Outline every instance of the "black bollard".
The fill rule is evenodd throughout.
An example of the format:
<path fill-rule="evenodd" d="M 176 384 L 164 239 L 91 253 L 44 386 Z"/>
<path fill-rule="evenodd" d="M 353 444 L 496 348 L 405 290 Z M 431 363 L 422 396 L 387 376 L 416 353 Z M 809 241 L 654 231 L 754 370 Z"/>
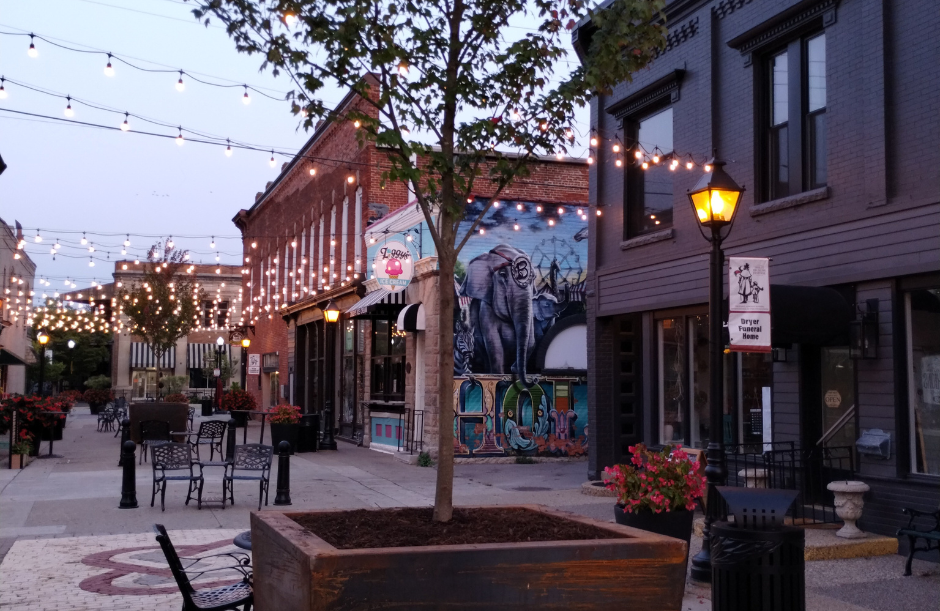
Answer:
<path fill-rule="evenodd" d="M 279 456 L 276 498 L 273 505 L 291 505 L 290 490 L 290 476 L 289 471 L 290 443 L 286 440 L 280 442 L 278 448 Z"/>
<path fill-rule="evenodd" d="M 234 418 L 229 418 L 227 425 L 227 439 L 225 460 L 229 462 L 234 461 L 234 456 L 236 444 L 236 422 Z"/>
<path fill-rule="evenodd" d="M 138 508 L 137 498 L 136 500 L 135 451 L 136 445 L 133 441 L 129 440 L 123 443 L 123 470 L 122 495 L 119 507 L 123 509 L 132 508 Z"/>
<path fill-rule="evenodd" d="M 128 418 L 124 418 L 120 423 L 121 429 L 120 456 L 118 466 L 121 467 L 124 463 L 124 446 L 126 442 L 130 440 L 130 422 Z"/>

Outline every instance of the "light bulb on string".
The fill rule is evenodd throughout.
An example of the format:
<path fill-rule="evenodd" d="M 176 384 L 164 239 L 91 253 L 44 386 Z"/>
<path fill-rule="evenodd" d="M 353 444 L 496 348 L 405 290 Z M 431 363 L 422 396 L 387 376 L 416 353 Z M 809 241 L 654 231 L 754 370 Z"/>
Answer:
<path fill-rule="evenodd" d="M 89 267 L 94 267 L 95 265 L 94 260 L 91 258 L 90 257 L 89 263 Z"/>
<path fill-rule="evenodd" d="M 407 62 L 403 61 L 398 65 L 397 71 L 398 69 L 398 74 L 402 77 L 406 77 L 409 72 L 409 66 Z"/>
<path fill-rule="evenodd" d="M 688 170 L 692 170 L 694 166 L 694 164 L 691 160 L 686 163 L 686 169 Z"/>
<path fill-rule="evenodd" d="M 619 143 L 615 143 L 612 147 L 612 152 L 616 154 L 616 153 L 620 153 L 621 147 Z"/>
<path fill-rule="evenodd" d="M 95 250 L 93 243 L 92 242 L 89 246 L 88 251 L 93 253 Z"/>
<path fill-rule="evenodd" d="M 129 234 L 127 234 L 127 236 L 123 244 L 126 247 L 130 246 L 131 243 L 129 239 Z"/>
<path fill-rule="evenodd" d="M 34 239 L 35 242 L 38 243 L 42 241 L 42 239 L 39 228 L 38 230 L 37 228 L 37 232 Z"/>
<path fill-rule="evenodd" d="M 286 13 L 284 16 L 284 23 L 288 28 L 293 27 L 297 20 L 297 17 L 291 13 Z"/>
<path fill-rule="evenodd" d="M 248 86 L 244 84 L 244 94 L 242 98 L 242 100 L 243 104 L 248 105 L 251 103 L 251 99 L 248 92 Z"/>
<path fill-rule="evenodd" d="M 513 109 L 511 116 L 512 121 L 517 121 L 521 120 L 521 115 L 518 109 Z"/>
<path fill-rule="evenodd" d="M 173 236 L 169 236 L 167 243 L 167 247 L 169 248 L 173 248 L 174 244 L 172 237 Z"/>
<path fill-rule="evenodd" d="M 353 127 L 357 129 L 361 126 L 361 122 L 358 120 L 354 120 L 353 125 L 355 126 Z"/>
<path fill-rule="evenodd" d="M 182 146 L 186 142 L 185 141 L 182 134 L 181 127 L 178 128 L 179 132 L 177 137 L 175 140 L 178 146 Z"/>
<path fill-rule="evenodd" d="M 274 168 L 276 164 L 276 161 L 274 156 L 274 152 L 272 149 L 271 153 L 271 157 L 269 161 L 269 163 L 270 167 Z"/>
<path fill-rule="evenodd" d="M 589 154 L 586 160 L 586 161 L 588 165 L 592 165 L 594 163 L 594 159 L 592 155 L 590 154 Z"/>
<path fill-rule="evenodd" d="M 233 152 L 230 145 L 230 141 L 231 140 L 227 139 L 227 143 L 228 143 L 227 147 L 224 152 L 224 153 L 227 157 L 231 157 L 233 153 Z"/>
<path fill-rule="evenodd" d="M 643 155 L 642 151 L 638 148 L 637 149 L 634 153 L 634 156 L 637 160 L 642 159 Z"/>
<path fill-rule="evenodd" d="M 597 147 L 599 143 L 598 139 L 595 135 L 590 138 L 590 145 L 593 147 Z"/>
<path fill-rule="evenodd" d="M 213 249 L 215 248 L 214 236 L 211 237 L 212 241 L 210 243 L 210 248 Z M 247 261 L 247 258 L 246 259 Z"/>
<path fill-rule="evenodd" d="M 34 42 L 34 35 L 30 33 L 30 44 L 27 53 L 29 57 L 34 58 L 38 57 L 38 51 L 35 47 Z"/>
<path fill-rule="evenodd" d="M 618 158 L 615 161 L 616 168 L 617 167 L 622 167 L 623 163 L 622 159 Z"/>
<path fill-rule="evenodd" d="M 86 245 L 87 243 L 87 239 L 85 233 L 84 231 L 80 243 L 82 245 Z"/>
<path fill-rule="evenodd" d="M 556 159 L 561 160 L 562 160 L 564 156 L 562 152 L 560 151 L 556 153 Z"/>
<path fill-rule="evenodd" d="M 9 96 L 8 95 L 4 87 L 5 78 L 1 77 L 0 78 L 0 99 L 5 99 Z"/>
<path fill-rule="evenodd" d="M 66 96 L 67 102 L 67 106 L 65 110 L 64 111 L 65 116 L 68 117 L 72 117 L 74 116 L 74 112 L 71 106 L 70 101 L 71 100 L 70 96 Z"/>
<path fill-rule="evenodd" d="M 130 127 L 128 121 L 129 113 L 125 112 L 125 118 L 124 122 L 120 125 L 120 129 L 125 132 L 129 131 Z"/>
<path fill-rule="evenodd" d="M 178 81 L 175 86 L 175 87 L 177 91 L 182 92 L 185 90 L 185 85 L 183 81 L 183 71 L 181 70 L 179 71 L 180 77 Z"/>
<path fill-rule="evenodd" d="M 712 166 L 709 164 L 705 164 L 703 167 L 705 173 L 710 173 L 712 170 Z"/>
<path fill-rule="evenodd" d="M 642 169 L 646 170 L 649 166 L 649 163 L 645 161 L 641 164 Z"/>
<path fill-rule="evenodd" d="M 115 73 L 114 69 L 113 69 L 111 61 L 112 55 L 108 52 L 108 61 L 106 66 L 104 69 L 104 74 L 109 77 L 113 77 Z"/>
<path fill-rule="evenodd" d="M 310 177 L 311 176 L 316 176 L 316 168 L 311 167 L 309 170 Z"/>
<path fill-rule="evenodd" d="M 53 247 L 56 251 L 57 250 L 61 248 L 60 242 L 59 244 L 58 239 Z"/>

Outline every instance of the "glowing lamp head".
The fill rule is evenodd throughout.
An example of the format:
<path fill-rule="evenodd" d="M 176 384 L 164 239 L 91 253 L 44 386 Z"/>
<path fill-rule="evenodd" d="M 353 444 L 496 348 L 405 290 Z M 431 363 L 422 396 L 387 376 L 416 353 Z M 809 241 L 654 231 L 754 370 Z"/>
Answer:
<path fill-rule="evenodd" d="M 69 340 L 67 344 L 70 349 L 74 348 L 75 346 L 76 345 L 74 340 Z"/>
<path fill-rule="evenodd" d="M 340 315 L 340 311 L 334 304 L 331 299 L 323 309 L 324 316 L 327 322 L 334 323 L 338 321 Z"/>
<path fill-rule="evenodd" d="M 225 341 L 224 340 L 221 336 L 219 336 L 216 341 L 216 345 L 220 348 L 224 345 Z"/>
<path fill-rule="evenodd" d="M 712 161 L 707 164 L 712 170 L 704 174 L 693 188 L 688 193 L 689 198 L 697 219 L 702 226 L 718 229 L 732 222 L 744 191 L 724 170 L 724 162 L 718 161 Z"/>
<path fill-rule="evenodd" d="M 44 346 L 48 343 L 50 337 L 46 334 L 41 332 L 37 337 L 37 340 L 40 344 Z"/>
<path fill-rule="evenodd" d="M 250 343 L 251 343 L 249 338 L 246 337 L 242 339 L 241 343 L 242 347 L 246 349 L 250 347 Z"/>

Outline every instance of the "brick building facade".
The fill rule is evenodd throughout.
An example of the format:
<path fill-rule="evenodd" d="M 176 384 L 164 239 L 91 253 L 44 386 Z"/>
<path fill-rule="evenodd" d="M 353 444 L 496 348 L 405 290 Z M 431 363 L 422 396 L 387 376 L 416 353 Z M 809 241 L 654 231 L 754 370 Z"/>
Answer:
<path fill-rule="evenodd" d="M 588 315 L 591 423 L 596 424 L 589 470 L 597 478 L 604 467 L 624 460 L 634 442 L 704 445 L 709 438 L 708 335 L 708 243 L 701 236 L 686 194 L 703 173 L 702 162 L 716 148 L 734 180 L 747 187 L 725 246 L 725 256 L 770 257 L 773 356 L 754 353 L 726 354 L 723 438 L 727 446 L 760 455 L 762 444 L 794 445 L 807 469 L 841 451 L 853 460 L 854 476 L 870 484 L 862 526 L 886 534 L 896 532 L 904 505 L 934 512 L 940 499 L 940 398 L 936 384 L 940 355 L 940 208 L 938 67 L 932 33 L 940 24 L 940 12 L 914 0 L 803 1 L 677 0 L 667 2 L 668 46 L 646 70 L 591 103 L 591 124 L 602 143 L 591 171 L 591 201 L 604 211 L 603 221 L 591 225 Z M 855 441 L 873 428 L 890 435 L 891 451 L 887 458 L 857 451 Z M 589 48 L 591 24 L 585 23 L 574 34 L 579 53 Z M 804 491 L 821 503 L 832 503 L 824 489 Z M 863 358 L 855 341 L 862 339 L 878 351 Z M 611 145 L 619 140 L 627 150 L 616 154 Z M 785 337 L 786 319 L 797 322 Z"/>
<path fill-rule="evenodd" d="M 435 298 L 438 276 L 434 246 L 405 183 L 380 184 L 386 154 L 369 143 L 359 147 L 354 126 L 345 122 L 320 124 L 296 158 L 282 168 L 281 174 L 260 193 L 251 209 L 241 211 L 232 219 L 243 233 L 245 264 L 243 325 L 250 327 L 250 353 L 260 361 L 257 373 L 249 373 L 247 387 L 265 407 L 284 401 L 301 407 L 305 413 L 319 413 L 328 407 L 332 410 L 338 437 L 393 451 L 435 447 L 437 358 L 435 336 L 438 318 Z M 500 196 L 507 200 L 486 219 L 491 235 L 471 238 L 465 251 L 476 255 L 498 227 L 515 235 L 516 246 L 522 246 L 541 230 L 548 237 L 556 222 L 547 217 L 567 213 L 568 239 L 581 273 L 586 270 L 587 166 L 582 162 L 551 158 L 532 164 L 530 176 L 520 179 Z M 392 293 L 380 287 L 374 275 L 375 252 L 394 237 L 412 254 L 415 277 L 405 290 Z M 398 316 L 407 305 L 421 305 L 426 327 L 421 331 L 398 328 Z M 369 111 L 363 101 L 350 93 L 335 109 L 340 116 L 353 107 Z M 329 304 L 343 312 L 338 323 L 324 323 L 322 310 Z M 533 222 L 538 213 L 545 217 L 536 231 L 521 225 L 524 214 Z M 571 302 L 583 308 L 582 290 L 570 286 Z M 512 373 L 501 366 L 498 380 L 512 382 Z M 454 449 L 469 454 L 474 440 Z M 521 439 L 532 427 L 520 419 Z M 583 366 L 574 377 L 583 385 L 586 374 Z M 578 425 L 586 434 L 586 408 Z M 474 421 L 469 436 L 481 436 Z M 551 260 L 542 261 L 547 274 Z M 476 197 L 486 198 L 485 188 Z"/>

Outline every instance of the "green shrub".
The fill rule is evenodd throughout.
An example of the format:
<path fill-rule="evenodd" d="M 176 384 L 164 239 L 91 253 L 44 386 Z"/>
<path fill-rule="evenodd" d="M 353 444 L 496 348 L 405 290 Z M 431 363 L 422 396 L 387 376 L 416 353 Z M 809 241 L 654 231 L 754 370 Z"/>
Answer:
<path fill-rule="evenodd" d="M 421 467 L 430 467 L 434 464 L 429 453 L 427 452 L 421 452 L 418 457 L 417 465 Z"/>
<path fill-rule="evenodd" d="M 96 390 L 106 390 L 111 388 L 111 380 L 110 376 L 104 375 L 91 376 L 84 384 L 91 389 Z"/>
<path fill-rule="evenodd" d="M 516 456 L 515 460 L 515 464 L 536 464 L 537 461 L 531 457 L 522 455 Z"/>
<path fill-rule="evenodd" d="M 161 380 L 164 384 L 164 388 L 168 395 L 178 394 L 182 393 L 183 388 L 188 387 L 189 380 L 189 376 L 181 376 L 170 375 L 161 377 Z"/>

